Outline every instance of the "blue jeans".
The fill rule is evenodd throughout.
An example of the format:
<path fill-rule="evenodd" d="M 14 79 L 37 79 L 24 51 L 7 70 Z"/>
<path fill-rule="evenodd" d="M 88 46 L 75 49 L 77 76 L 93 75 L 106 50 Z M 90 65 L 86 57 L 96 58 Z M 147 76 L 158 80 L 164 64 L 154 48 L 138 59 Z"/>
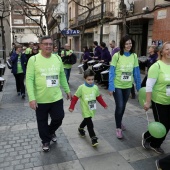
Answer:
<path fill-rule="evenodd" d="M 116 88 L 115 87 L 115 92 L 113 92 L 113 96 L 115 100 L 116 107 L 115 112 L 116 128 L 121 128 L 121 124 L 122 120 L 126 105 L 127 102 L 131 91 L 131 88 L 124 89 Z"/>
<path fill-rule="evenodd" d="M 72 68 L 68 69 L 64 68 L 65 73 L 67 81 L 68 83 L 69 80 L 71 69 Z"/>

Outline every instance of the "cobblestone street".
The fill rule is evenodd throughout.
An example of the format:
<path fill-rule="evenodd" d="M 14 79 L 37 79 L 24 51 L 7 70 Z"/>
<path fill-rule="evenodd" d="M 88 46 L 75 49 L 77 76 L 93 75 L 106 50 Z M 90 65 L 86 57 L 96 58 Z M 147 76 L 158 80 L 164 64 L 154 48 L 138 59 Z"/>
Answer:
<path fill-rule="evenodd" d="M 147 122 L 145 113 L 138 103 L 136 98 L 135 100 L 130 98 L 128 102 L 124 117 L 123 122 L 127 130 L 123 132 L 124 138 L 123 140 L 118 140 L 115 135 L 115 127 L 114 112 L 115 106 L 113 97 L 109 96 L 106 90 L 100 87 L 102 95 L 109 107 L 106 111 L 97 103 L 97 111 L 94 120 L 94 125 L 96 133 L 99 139 L 99 146 L 95 148 L 91 147 L 91 142 L 87 132 L 86 138 L 81 138 L 78 134 L 77 129 L 82 119 L 79 102 L 77 103 L 75 111 L 72 113 L 68 112 L 68 107 L 70 102 L 66 100 L 66 97 L 64 93 L 64 99 L 65 117 L 62 125 L 56 133 L 57 137 L 57 143 L 51 143 L 51 149 L 49 153 L 44 153 L 41 148 L 41 141 L 38 134 L 35 112 L 29 108 L 27 95 L 25 100 L 22 100 L 17 94 L 15 88 L 15 83 L 14 78 L 7 67 L 4 77 L 6 81 L 4 89 L 0 94 L 0 170 L 49 170 L 156 170 L 155 164 L 155 160 L 165 155 L 159 155 L 152 151 L 147 151 L 142 148 L 141 143 L 141 134 L 147 129 Z M 83 83 L 83 78 L 82 74 L 78 74 L 78 70 L 77 65 L 74 65 L 71 73 L 70 86 L 71 91 L 73 95 L 79 85 Z M 170 136 L 168 135 L 162 146 L 166 154 L 170 153 Z M 149 119 L 153 120 L 151 109 L 149 112 Z"/>

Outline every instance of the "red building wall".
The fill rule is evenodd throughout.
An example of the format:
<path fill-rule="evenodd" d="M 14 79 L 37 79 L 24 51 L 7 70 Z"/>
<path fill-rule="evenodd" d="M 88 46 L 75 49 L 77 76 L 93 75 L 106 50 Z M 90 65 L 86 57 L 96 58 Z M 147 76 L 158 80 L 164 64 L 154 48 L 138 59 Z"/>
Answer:
<path fill-rule="evenodd" d="M 154 19 L 153 28 L 152 40 L 163 40 L 163 42 L 168 41 L 170 41 L 170 7 L 166 8 L 163 8 L 156 11 L 155 11 L 154 15 Z M 163 13 L 162 19 L 158 19 L 158 12 L 162 10 L 166 10 L 165 9 L 167 10 L 166 14 L 166 18 L 164 18 L 165 16 Z M 159 17 L 160 18 L 161 18 L 160 14 Z"/>

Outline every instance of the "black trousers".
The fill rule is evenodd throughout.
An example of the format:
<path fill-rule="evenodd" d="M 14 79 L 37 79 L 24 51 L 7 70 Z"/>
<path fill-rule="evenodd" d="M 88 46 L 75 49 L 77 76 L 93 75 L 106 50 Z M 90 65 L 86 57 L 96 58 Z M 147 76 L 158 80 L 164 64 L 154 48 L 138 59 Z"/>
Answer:
<path fill-rule="evenodd" d="M 20 73 L 18 74 L 14 74 L 15 79 L 16 83 L 16 86 L 17 92 L 21 92 L 21 94 L 25 94 L 25 87 L 24 82 L 25 74 L 24 73 Z"/>
<path fill-rule="evenodd" d="M 132 97 L 135 97 L 135 89 L 134 84 L 132 84 L 131 93 Z"/>
<path fill-rule="evenodd" d="M 167 132 L 168 133 L 170 129 L 170 105 L 163 105 L 156 103 L 152 101 L 152 108 L 155 121 L 162 123 L 165 127 Z M 162 138 L 155 138 L 150 135 L 149 131 L 147 131 L 146 133 L 145 131 L 144 137 L 148 143 L 149 141 L 150 143 L 150 145 L 155 148 L 159 148 L 165 139 L 167 134 Z"/>
<path fill-rule="evenodd" d="M 63 118 L 64 118 L 63 100 L 63 99 L 60 100 L 53 103 L 42 104 L 38 104 L 38 108 L 36 110 L 36 114 L 38 127 L 39 135 L 42 141 L 42 143 L 47 143 L 51 141 L 51 135 L 54 134 L 57 129 L 61 126 Z M 50 115 L 51 119 L 51 122 L 49 126 L 48 124 L 48 115 Z"/>
<path fill-rule="evenodd" d="M 166 156 L 166 157 L 159 160 L 159 164 L 162 170 L 169 170 L 170 168 L 170 155 L 168 156 Z"/>
<path fill-rule="evenodd" d="M 80 128 L 84 128 L 86 125 L 89 133 L 89 135 L 91 138 L 97 135 L 95 134 L 94 130 L 94 126 L 93 125 L 92 118 L 90 117 L 88 118 L 84 118 L 84 119 L 80 125 Z"/>

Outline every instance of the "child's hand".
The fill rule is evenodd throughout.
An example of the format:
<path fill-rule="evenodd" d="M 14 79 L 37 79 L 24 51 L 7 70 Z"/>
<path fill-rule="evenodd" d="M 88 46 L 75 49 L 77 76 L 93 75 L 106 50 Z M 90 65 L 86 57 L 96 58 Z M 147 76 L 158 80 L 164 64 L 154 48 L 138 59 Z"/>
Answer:
<path fill-rule="evenodd" d="M 73 112 L 73 110 L 71 109 L 67 109 L 71 112 Z"/>
<path fill-rule="evenodd" d="M 108 109 L 108 106 L 107 106 L 103 109 Z"/>

